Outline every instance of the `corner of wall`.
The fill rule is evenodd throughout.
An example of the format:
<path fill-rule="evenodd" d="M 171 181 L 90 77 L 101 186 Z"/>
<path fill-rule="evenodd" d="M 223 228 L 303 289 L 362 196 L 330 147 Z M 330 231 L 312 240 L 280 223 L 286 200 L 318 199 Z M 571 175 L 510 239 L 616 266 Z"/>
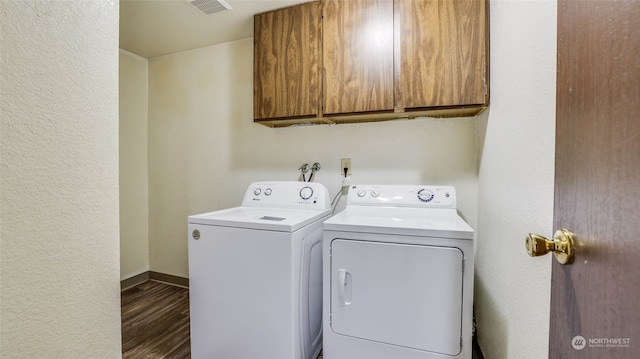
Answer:
<path fill-rule="evenodd" d="M 149 269 L 149 214 L 148 137 L 148 60 L 130 52 L 120 49 L 119 64 L 119 144 L 120 200 L 120 264 L 121 280 L 129 278 Z"/>
<path fill-rule="evenodd" d="M 549 325 L 548 315 L 550 296 L 550 258 L 531 260 L 524 249 L 524 238 L 528 232 L 546 233 L 552 231 L 553 213 L 555 137 L 555 90 L 557 1 L 532 2 L 494 1 L 491 5 L 491 105 L 482 124 L 478 129 L 479 157 L 479 192 L 475 303 L 479 343 L 486 357 L 497 359 L 535 359 L 547 356 Z M 538 315 L 532 316 L 527 308 L 536 308 Z"/>

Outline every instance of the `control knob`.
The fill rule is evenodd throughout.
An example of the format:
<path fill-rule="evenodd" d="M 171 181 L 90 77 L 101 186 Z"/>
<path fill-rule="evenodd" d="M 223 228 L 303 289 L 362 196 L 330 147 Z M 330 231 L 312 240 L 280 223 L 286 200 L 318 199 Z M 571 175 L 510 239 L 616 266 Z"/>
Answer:
<path fill-rule="evenodd" d="M 422 189 L 418 191 L 417 196 L 418 199 L 423 202 L 430 202 L 434 197 L 434 193 L 431 191 L 427 189 Z"/>
<path fill-rule="evenodd" d="M 307 185 L 300 190 L 300 196 L 303 200 L 307 200 L 311 198 L 313 194 L 313 189 Z"/>

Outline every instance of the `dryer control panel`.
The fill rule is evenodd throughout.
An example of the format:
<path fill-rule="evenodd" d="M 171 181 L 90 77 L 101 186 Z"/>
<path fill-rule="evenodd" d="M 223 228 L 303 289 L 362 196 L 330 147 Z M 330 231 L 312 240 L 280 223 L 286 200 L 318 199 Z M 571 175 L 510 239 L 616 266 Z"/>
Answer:
<path fill-rule="evenodd" d="M 456 195 L 455 188 L 451 186 L 411 185 L 354 185 L 350 188 L 347 205 L 379 206 L 396 207 L 442 208 L 456 208 Z"/>
<path fill-rule="evenodd" d="M 257 182 L 251 183 L 248 187 L 241 206 L 248 207 L 263 207 L 280 208 L 301 209 L 324 210 L 330 209 L 331 205 L 328 190 L 324 185 L 314 182 L 284 181 L 273 181 L 269 182 Z"/>

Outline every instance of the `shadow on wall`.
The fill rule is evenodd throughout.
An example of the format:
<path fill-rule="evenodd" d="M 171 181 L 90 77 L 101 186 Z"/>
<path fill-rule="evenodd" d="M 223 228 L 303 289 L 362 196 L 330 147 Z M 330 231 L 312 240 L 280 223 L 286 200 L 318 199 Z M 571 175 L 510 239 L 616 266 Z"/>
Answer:
<path fill-rule="evenodd" d="M 478 169 L 481 168 L 482 156 L 484 150 L 484 146 L 486 138 L 487 129 L 488 125 L 489 115 L 491 108 L 490 105 L 488 108 L 476 117 L 477 121 L 477 151 L 478 157 L 477 161 Z"/>
<path fill-rule="evenodd" d="M 476 332 L 478 343 L 484 354 L 487 358 L 498 359 L 507 359 L 508 348 L 507 335 L 507 321 L 503 314 L 504 311 L 499 310 L 496 304 L 492 299 L 491 295 L 487 291 L 483 282 L 476 274 L 475 281 L 475 286 L 474 300 L 475 314 L 477 323 Z M 499 343 L 488 342 L 492 340 L 496 341 L 496 337 L 503 341 Z M 487 352 L 487 349 L 497 350 L 495 352 Z M 482 335 L 489 331 L 493 332 L 489 335 Z"/>

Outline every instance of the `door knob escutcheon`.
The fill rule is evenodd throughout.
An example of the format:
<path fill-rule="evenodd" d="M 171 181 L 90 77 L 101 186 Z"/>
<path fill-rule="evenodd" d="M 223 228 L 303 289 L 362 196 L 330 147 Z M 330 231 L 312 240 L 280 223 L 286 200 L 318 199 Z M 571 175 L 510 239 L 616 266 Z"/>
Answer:
<path fill-rule="evenodd" d="M 557 260 L 560 264 L 570 264 L 573 262 L 574 254 L 574 235 L 571 231 L 564 229 L 558 229 L 554 235 L 553 240 L 550 240 L 542 236 L 531 233 L 526 237 L 525 244 L 528 253 L 531 257 L 542 256 L 552 251 Z"/>

